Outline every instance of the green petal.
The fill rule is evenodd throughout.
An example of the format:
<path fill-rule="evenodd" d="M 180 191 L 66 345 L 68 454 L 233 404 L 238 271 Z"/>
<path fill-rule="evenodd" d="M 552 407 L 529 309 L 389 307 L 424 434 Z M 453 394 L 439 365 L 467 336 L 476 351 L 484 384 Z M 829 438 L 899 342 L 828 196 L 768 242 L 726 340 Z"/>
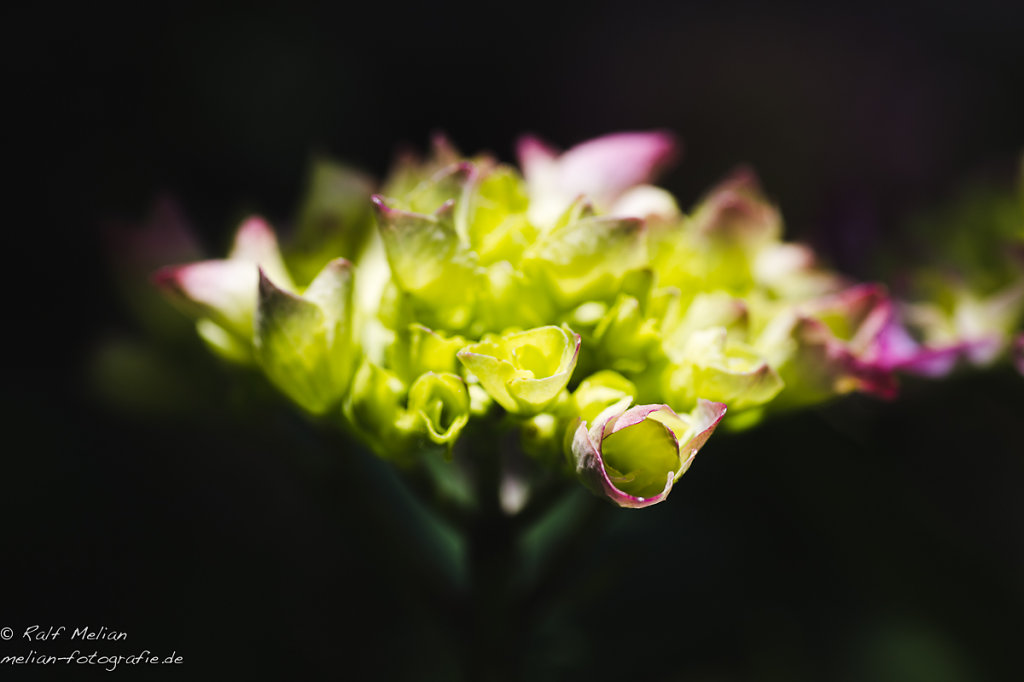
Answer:
<path fill-rule="evenodd" d="M 410 383 L 425 372 L 444 373 L 455 373 L 457 369 L 456 353 L 466 346 L 466 340 L 459 336 L 448 337 L 416 323 L 412 323 L 396 335 L 395 342 L 390 345 L 386 351 L 390 366 L 403 381 Z"/>
<path fill-rule="evenodd" d="M 259 286 L 259 301 L 255 322 L 255 349 L 257 359 L 270 381 L 302 407 L 315 414 L 322 414 L 340 401 L 348 387 L 356 355 L 351 338 L 351 265 L 340 258 L 328 265 L 309 287 L 305 299 L 281 290 L 261 271 Z"/>
<path fill-rule="evenodd" d="M 297 222 L 292 238 L 287 245 L 286 254 L 288 264 L 297 281 L 302 284 L 309 282 L 316 276 L 324 263 L 340 255 L 353 261 L 361 254 L 373 230 L 371 206 L 369 199 L 374 187 L 371 179 L 363 173 L 325 159 L 316 159 L 311 166 L 306 193 L 301 205 Z"/>
<path fill-rule="evenodd" d="M 666 395 L 673 404 L 694 405 L 699 397 L 726 403 L 736 410 L 762 405 L 773 399 L 782 389 L 784 384 L 776 371 L 753 349 L 745 344 L 727 341 L 727 329 L 718 327 L 693 333 L 684 347 L 673 356 L 673 363 L 666 373 L 664 390 Z"/>
<path fill-rule="evenodd" d="M 468 422 L 470 411 L 470 399 L 464 381 L 458 376 L 453 374 L 426 372 L 415 381 L 409 391 L 408 410 L 418 415 L 431 441 L 437 444 L 452 445 Z"/>
<path fill-rule="evenodd" d="M 483 342 L 466 347 L 456 355 L 465 368 L 475 376 L 491 398 L 509 412 L 518 412 L 518 405 L 508 390 L 508 383 L 518 375 L 518 370 L 508 361 L 497 356 L 504 355 L 498 345 L 492 342 Z"/>
<path fill-rule="evenodd" d="M 502 260 L 517 263 L 525 249 L 537 238 L 537 230 L 529 223 L 526 213 L 529 202 L 524 182 L 514 170 L 505 166 L 500 166 L 478 180 L 468 198 L 467 217 L 468 239 L 473 249 L 479 256 L 481 264 L 487 265 Z"/>
<path fill-rule="evenodd" d="M 664 490 L 668 473 L 673 473 L 680 467 L 678 444 L 670 429 L 653 419 L 645 419 L 640 422 L 607 435 L 602 442 L 602 454 L 608 476 L 614 486 L 627 494 L 645 498 L 655 496 Z"/>
<path fill-rule="evenodd" d="M 428 319 L 424 319 L 430 326 L 458 329 L 469 323 L 472 317 L 475 293 L 479 286 L 479 277 L 476 271 L 476 256 L 462 244 L 455 230 L 453 219 L 454 204 L 446 203 L 436 213 L 429 215 L 406 212 L 389 208 L 380 196 L 374 196 L 373 200 L 378 210 L 378 224 L 394 280 L 398 287 L 413 296 Z"/>
<path fill-rule="evenodd" d="M 484 274 L 486 285 L 478 294 L 476 311 L 470 327 L 469 335 L 476 336 L 512 328 L 532 328 L 541 326 L 556 317 L 555 307 L 542 283 L 527 278 L 507 261 L 500 261 L 487 267 Z"/>
<path fill-rule="evenodd" d="M 250 344 L 239 341 L 238 337 L 225 329 L 209 318 L 203 318 L 196 321 L 196 331 L 200 337 L 214 353 L 229 361 L 244 365 L 253 363 L 253 353 Z"/>
<path fill-rule="evenodd" d="M 691 335 L 701 330 L 716 327 L 723 327 L 731 331 L 737 328 L 742 331 L 747 321 L 747 303 L 720 290 L 699 293 L 690 300 L 688 304 L 684 304 L 681 298 L 673 301 L 666 313 L 663 325 L 664 342 L 668 348 L 683 347 Z"/>
<path fill-rule="evenodd" d="M 609 299 L 617 293 L 627 272 L 644 267 L 647 261 L 647 252 L 643 221 L 636 219 L 626 219 L 592 216 L 553 231 L 527 253 L 522 266 L 526 274 L 546 282 L 552 295 L 561 306 L 568 308 L 591 299 Z"/>
<path fill-rule="evenodd" d="M 615 304 L 608 312 L 597 326 L 594 333 L 594 339 L 598 346 L 605 365 L 619 371 L 634 372 L 644 371 L 648 363 L 648 356 L 658 345 L 660 341 L 656 320 L 647 318 L 642 312 L 640 302 L 632 296 L 620 295 Z"/>
<path fill-rule="evenodd" d="M 408 422 L 405 406 L 406 388 L 402 381 L 390 371 L 364 359 L 354 377 L 351 390 L 346 400 L 344 411 L 347 418 L 352 423 L 378 455 L 392 459 L 405 458 L 414 443 L 413 430 L 407 426 Z"/>
<path fill-rule="evenodd" d="M 411 191 L 401 197 L 401 208 L 412 213 L 427 214 L 434 213 L 447 203 L 462 204 L 468 184 L 474 173 L 474 166 L 467 162 L 454 162 L 435 172 L 415 186 Z M 458 232 L 464 236 L 465 230 L 459 225 Z"/>

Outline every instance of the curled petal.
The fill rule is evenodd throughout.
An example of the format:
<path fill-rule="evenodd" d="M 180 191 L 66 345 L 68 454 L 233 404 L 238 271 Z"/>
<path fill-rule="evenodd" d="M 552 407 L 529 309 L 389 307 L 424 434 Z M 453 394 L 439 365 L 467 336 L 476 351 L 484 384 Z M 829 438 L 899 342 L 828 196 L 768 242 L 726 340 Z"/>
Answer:
<path fill-rule="evenodd" d="M 470 399 L 465 383 L 459 376 L 453 374 L 427 372 L 420 376 L 410 387 L 408 401 L 408 411 L 417 416 L 431 441 L 436 444 L 452 445 L 468 422 L 470 413 Z"/>
<path fill-rule="evenodd" d="M 665 500 L 675 483 L 690 466 L 695 456 L 717 426 L 726 411 L 724 404 L 701 400 L 690 414 L 679 415 L 666 405 L 642 405 L 626 409 L 630 398 L 625 398 L 601 413 L 590 427 L 585 421 L 576 428 L 570 448 L 575 469 L 582 482 L 595 493 L 621 507 L 639 509 Z"/>
<path fill-rule="evenodd" d="M 536 414 L 553 402 L 568 383 L 577 362 L 580 348 L 580 336 L 564 325 L 560 327 L 548 326 L 498 337 L 468 346 L 458 353 L 458 357 L 467 370 L 473 374 L 491 397 L 506 410 L 513 413 Z"/>

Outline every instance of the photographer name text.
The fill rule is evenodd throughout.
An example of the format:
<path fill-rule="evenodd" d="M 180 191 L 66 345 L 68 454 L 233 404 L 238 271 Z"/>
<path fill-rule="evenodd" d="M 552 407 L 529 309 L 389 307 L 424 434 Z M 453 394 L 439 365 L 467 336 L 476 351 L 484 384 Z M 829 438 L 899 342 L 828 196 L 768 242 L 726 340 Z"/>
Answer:
<path fill-rule="evenodd" d="M 29 625 L 21 634 L 20 639 L 28 641 L 56 641 L 65 639 L 69 641 L 123 641 L 127 639 L 127 633 L 103 626 L 95 627 L 91 626 L 71 627 L 61 625 L 55 626 Z"/>

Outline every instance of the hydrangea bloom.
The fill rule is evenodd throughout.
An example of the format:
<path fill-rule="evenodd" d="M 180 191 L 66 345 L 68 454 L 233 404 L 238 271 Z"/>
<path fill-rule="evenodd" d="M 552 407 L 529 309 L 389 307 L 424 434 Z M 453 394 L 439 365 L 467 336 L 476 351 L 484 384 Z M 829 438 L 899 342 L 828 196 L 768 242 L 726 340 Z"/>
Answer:
<path fill-rule="evenodd" d="M 475 419 L 492 429 L 517 431 L 522 449 L 575 476 L 597 494 L 622 507 L 642 507 L 663 501 L 719 424 L 749 427 L 769 411 L 815 403 L 855 389 L 891 397 L 895 370 L 935 371 L 946 360 L 940 349 L 912 340 L 886 291 L 878 285 L 855 285 L 822 266 L 808 247 L 783 241 L 781 214 L 763 195 L 751 171 L 741 170 L 710 191 L 687 215 L 669 193 L 650 184 L 676 153 L 675 139 L 664 132 L 636 132 L 597 138 L 562 153 L 530 136 L 518 145 L 522 172 L 485 155 L 466 159 L 440 139 L 428 159 L 403 158 L 375 195 L 367 182 L 338 169 L 323 171 L 304 207 L 302 225 L 331 225 L 328 230 L 300 229 L 282 251 L 270 226 L 256 217 L 243 223 L 229 258 L 167 268 L 155 280 L 194 319 L 203 338 L 226 358 L 256 364 L 271 382 L 303 410 L 340 423 L 363 439 L 379 455 L 413 467 L 424 449 L 453 453 Z"/>

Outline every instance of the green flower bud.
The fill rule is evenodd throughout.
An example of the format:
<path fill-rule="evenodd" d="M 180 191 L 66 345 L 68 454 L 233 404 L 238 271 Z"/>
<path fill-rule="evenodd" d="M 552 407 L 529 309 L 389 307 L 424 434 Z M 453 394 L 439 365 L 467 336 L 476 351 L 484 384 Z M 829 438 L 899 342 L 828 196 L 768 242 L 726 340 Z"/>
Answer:
<path fill-rule="evenodd" d="M 340 255 L 354 261 L 362 254 L 373 231 L 373 220 L 369 199 L 373 190 L 373 181 L 365 174 L 325 159 L 316 159 L 310 167 L 307 188 L 292 237 L 286 245 L 286 257 L 290 270 L 301 285 L 307 284 L 318 274 L 324 263 Z"/>
<path fill-rule="evenodd" d="M 500 166 L 482 176 L 474 184 L 467 198 L 467 231 L 470 244 L 484 265 L 502 261 L 517 263 L 527 247 L 535 241 L 538 231 L 528 220 L 526 213 L 529 203 L 524 182 L 514 170 L 505 166 Z"/>
<path fill-rule="evenodd" d="M 410 387 L 408 401 L 408 413 L 417 421 L 420 428 L 425 430 L 430 440 L 435 444 L 452 446 L 468 422 L 470 413 L 470 398 L 465 384 L 461 377 L 453 374 L 427 372 L 420 376 Z"/>
<path fill-rule="evenodd" d="M 321 414 L 340 402 L 348 388 L 358 352 L 352 340 L 352 265 L 344 259 L 338 259 L 328 264 L 300 297 L 278 288 L 261 269 L 259 284 L 259 300 L 255 321 L 255 353 L 258 361 L 270 381 L 299 405 L 311 413 Z"/>
<path fill-rule="evenodd" d="M 713 289 L 721 289 L 743 296 L 758 285 L 754 275 L 754 263 L 760 251 L 777 243 L 781 232 L 781 219 L 777 210 L 763 198 L 752 173 L 742 169 L 713 189 L 698 205 L 691 219 L 682 223 L 672 223 L 656 226 L 651 235 L 652 260 L 662 285 L 678 286 L 684 293 Z"/>
<path fill-rule="evenodd" d="M 563 420 L 549 412 L 542 412 L 525 421 L 520 428 L 520 444 L 524 452 L 536 459 L 546 462 L 556 462 L 561 455 L 562 447 L 561 437 L 564 430 Z"/>
<path fill-rule="evenodd" d="M 682 348 L 694 332 L 715 327 L 725 327 L 729 332 L 730 339 L 744 334 L 748 321 L 748 307 L 744 301 L 719 290 L 715 291 L 698 293 L 685 305 L 680 296 L 670 301 L 662 322 L 663 339 L 666 348 Z"/>
<path fill-rule="evenodd" d="M 597 416 L 606 409 L 620 402 L 625 398 L 635 399 L 637 390 L 633 383 L 621 375 L 613 371 L 604 370 L 591 375 L 582 381 L 572 395 L 572 400 L 577 414 L 582 421 L 593 423 Z"/>
<path fill-rule="evenodd" d="M 473 374 L 491 397 L 508 412 L 520 414 L 536 414 L 550 404 L 567 385 L 578 360 L 581 337 L 563 325 L 562 327 L 548 326 L 486 339 L 479 343 L 468 346 L 458 353 L 458 357 L 468 371 Z"/>
<path fill-rule="evenodd" d="M 525 276 L 507 261 L 500 261 L 485 268 L 486 286 L 479 291 L 477 299 L 477 308 L 468 333 L 478 337 L 487 332 L 512 328 L 532 328 L 541 326 L 556 318 L 555 308 L 543 284 Z"/>
<path fill-rule="evenodd" d="M 383 194 L 396 197 L 405 196 L 415 192 L 420 185 L 459 162 L 461 154 L 443 134 L 435 134 L 431 140 L 431 152 L 429 158 L 423 159 L 410 150 L 404 150 L 394 164 L 383 187 Z"/>
<path fill-rule="evenodd" d="M 474 295 L 480 284 L 476 257 L 460 240 L 454 225 L 454 203 L 448 202 L 429 215 L 406 212 L 388 207 L 378 194 L 372 198 L 378 210 L 378 224 L 395 284 L 416 299 L 418 311 L 425 314 L 424 322 L 434 327 L 460 330 L 471 321 L 474 307 Z"/>
<path fill-rule="evenodd" d="M 640 302 L 632 296 L 620 295 L 615 303 L 602 319 L 595 329 L 594 338 L 606 366 L 618 371 L 633 372 L 642 372 L 647 366 L 650 353 L 659 346 L 661 335 L 657 332 L 658 321 L 643 314 Z"/>
<path fill-rule="evenodd" d="M 423 422 L 408 418 L 406 408 L 406 386 L 393 372 L 364 359 L 353 379 L 352 386 L 344 406 L 344 414 L 375 452 L 381 457 L 406 462 L 415 444 L 417 427 Z M 430 401 L 422 401 L 425 406 Z"/>
<path fill-rule="evenodd" d="M 711 399 L 728 403 L 731 407 L 738 410 L 765 404 L 783 389 L 783 382 L 776 371 L 750 346 L 727 339 L 727 331 L 723 326 L 694 332 L 682 348 L 669 351 L 672 362 L 664 376 L 664 393 L 674 404 L 695 405 L 699 397 L 706 396 Z"/>
<path fill-rule="evenodd" d="M 442 206 L 449 203 L 456 205 L 465 204 L 464 198 L 469 188 L 469 184 L 475 174 L 473 163 L 454 161 L 427 176 L 408 192 L 400 196 L 398 207 L 405 211 L 420 214 L 429 214 L 437 212 Z M 455 218 L 456 230 L 460 237 L 465 238 L 466 234 L 464 211 Z"/>
<path fill-rule="evenodd" d="M 628 272 L 642 268 L 647 264 L 647 248 L 643 220 L 630 218 L 589 217 L 554 230 L 526 252 L 522 268 L 527 275 L 545 283 L 555 301 L 564 308 L 570 308 L 589 300 L 611 299 L 620 289 L 623 279 Z"/>
<path fill-rule="evenodd" d="M 469 419 L 471 403 L 469 393 L 463 379 L 455 374 L 427 372 L 416 379 L 409 388 L 391 371 L 364 359 L 354 378 L 351 391 L 344 406 L 344 414 L 379 456 L 410 464 L 410 456 L 423 446 L 425 441 L 451 449 Z"/>
<path fill-rule="evenodd" d="M 386 350 L 389 364 L 398 377 L 407 383 L 411 383 L 426 372 L 442 373 L 455 373 L 457 369 L 456 353 L 466 346 L 466 340 L 460 336 L 448 337 L 416 323 L 412 323 L 403 331 L 397 334 L 395 340 Z"/>

